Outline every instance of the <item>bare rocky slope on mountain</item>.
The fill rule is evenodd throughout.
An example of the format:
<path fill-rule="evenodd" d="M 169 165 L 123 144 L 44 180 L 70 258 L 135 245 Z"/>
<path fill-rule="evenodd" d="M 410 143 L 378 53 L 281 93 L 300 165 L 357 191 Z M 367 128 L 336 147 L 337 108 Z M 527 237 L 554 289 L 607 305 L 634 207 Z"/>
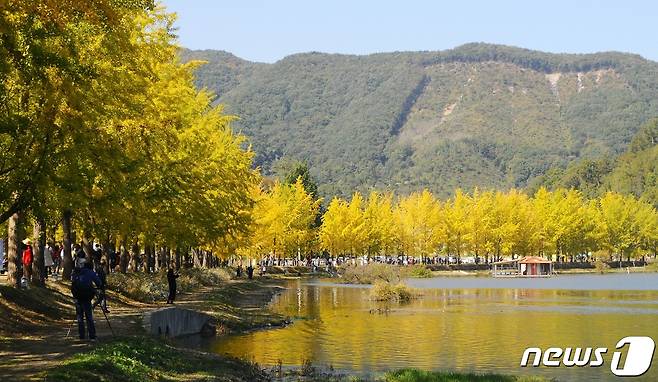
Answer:
<path fill-rule="evenodd" d="M 197 70 L 197 85 L 213 90 L 228 112 L 240 116 L 234 127 L 248 136 L 256 155 L 256 163 L 266 175 L 275 171 L 278 160 L 288 158 L 307 161 L 323 196 L 347 194 L 354 190 L 394 190 L 403 193 L 427 187 L 444 197 L 455 189 L 523 187 L 552 168 L 564 168 L 576 160 L 614 157 L 624 152 L 641 125 L 658 114 L 658 64 L 635 55 L 612 52 L 592 54 L 552 54 L 505 46 L 482 44 L 468 44 L 451 50 L 435 52 L 396 52 L 363 56 L 311 53 L 292 55 L 272 64 L 253 63 L 219 51 L 181 51 L 182 60 L 200 59 L 209 62 Z"/>

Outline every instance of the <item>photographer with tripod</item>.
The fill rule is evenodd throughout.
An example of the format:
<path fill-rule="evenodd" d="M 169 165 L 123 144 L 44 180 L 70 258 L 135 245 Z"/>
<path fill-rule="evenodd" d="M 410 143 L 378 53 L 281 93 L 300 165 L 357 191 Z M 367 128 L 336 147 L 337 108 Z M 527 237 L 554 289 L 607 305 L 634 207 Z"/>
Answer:
<path fill-rule="evenodd" d="M 76 259 L 76 266 L 72 275 L 71 291 L 75 301 L 77 321 L 78 322 L 79 338 L 85 340 L 85 318 L 86 320 L 89 337 L 90 341 L 95 341 L 96 334 L 92 311 L 92 299 L 96 296 L 95 286 L 100 289 L 104 288 L 102 281 L 93 270 L 91 262 L 87 262 L 83 256 Z"/>
<path fill-rule="evenodd" d="M 106 266 L 107 268 L 107 263 L 105 259 L 102 259 L 99 266 L 96 269 L 96 273 L 101 281 L 102 285 L 98 290 L 97 297 L 97 301 L 93 304 L 93 308 L 99 304 L 104 314 L 109 313 L 109 309 L 107 307 L 106 286 L 107 288 L 107 275 L 105 272 Z"/>

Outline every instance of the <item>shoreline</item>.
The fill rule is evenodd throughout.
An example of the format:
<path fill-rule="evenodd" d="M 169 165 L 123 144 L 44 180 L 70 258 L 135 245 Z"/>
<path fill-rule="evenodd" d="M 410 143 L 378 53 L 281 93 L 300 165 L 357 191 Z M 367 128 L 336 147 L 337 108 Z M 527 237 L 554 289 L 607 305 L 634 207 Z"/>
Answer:
<path fill-rule="evenodd" d="M 595 268 L 578 268 L 559 270 L 555 271 L 556 275 L 585 274 L 604 274 L 627 273 L 658 273 L 658 269 L 650 266 L 643 266 L 641 267 L 619 268 L 613 268 L 600 270 Z M 432 271 L 433 277 L 462 277 L 466 276 L 471 277 L 491 277 L 490 271 L 475 271 L 453 270 L 451 271 Z"/>
<path fill-rule="evenodd" d="M 98 338 L 97 342 L 77 340 L 77 329 L 74 323 L 74 310 L 67 283 L 51 280 L 47 282 L 46 288 L 15 289 L 4 285 L 4 278 L 0 284 L 0 356 L 4 360 L 0 365 L 0 380 L 39 380 L 68 381 L 79 380 L 84 370 L 78 370 L 76 365 L 91 362 L 89 358 L 96 354 L 103 365 L 88 365 L 83 368 L 107 372 L 106 380 L 145 380 L 129 378 L 103 363 L 110 355 L 128 349 L 138 349 L 144 343 L 166 354 L 172 348 L 176 354 L 181 352 L 203 368 L 189 371 L 189 380 L 196 380 L 195 376 L 206 368 L 219 376 L 227 375 L 228 380 L 242 381 L 240 375 L 249 375 L 259 380 L 269 380 L 263 376 L 258 377 L 261 370 L 250 362 L 178 346 L 173 339 L 148 335 L 142 325 L 142 318 L 145 313 L 168 306 L 164 302 L 152 303 L 138 301 L 108 289 L 111 329 L 99 309 L 93 311 Z M 174 306 L 211 313 L 217 322 L 218 336 L 284 326 L 290 323 L 287 319 L 270 311 L 267 307 L 273 296 L 283 290 L 281 281 L 274 279 L 260 280 L 230 280 L 214 286 L 207 286 L 193 292 L 181 293 Z M 134 354 L 137 358 L 145 356 L 151 350 L 143 349 Z M 25 368 L 24 360 L 27 355 L 31 361 L 30 366 Z M 30 322 L 16 326 L 21 320 Z M 232 366 L 218 368 L 214 364 Z M 173 376 L 179 374 L 174 370 L 170 370 Z"/>
<path fill-rule="evenodd" d="M 103 370 L 103 378 L 108 381 L 169 379 L 175 376 L 181 380 L 212 380 L 241 381 L 296 380 L 300 378 L 307 382 L 332 381 L 438 381 L 447 376 L 456 381 L 477 380 L 481 381 L 500 380 L 500 376 L 491 374 L 479 375 L 448 372 L 434 372 L 411 369 L 378 373 L 362 378 L 359 374 L 346 371 L 338 372 L 309 364 L 298 366 L 285 367 L 282 372 L 271 366 L 264 368 L 247 360 L 208 352 L 179 343 L 176 339 L 150 336 L 139 325 L 131 324 L 131 318 L 140 317 L 145 312 L 164 307 L 163 303 L 155 304 L 141 303 L 111 292 L 110 320 L 119 337 L 109 337 L 102 315 L 96 310 L 95 320 L 100 335 L 98 344 L 83 343 L 73 338 L 51 342 L 52 336 L 34 339 L 42 344 L 39 352 L 30 356 L 45 358 L 45 352 L 59 353 L 58 357 L 44 360 L 39 372 L 31 372 L 13 373 L 4 366 L 0 366 L 0 376 L 14 380 L 75 381 L 87 370 Z M 288 319 L 271 311 L 268 306 L 274 297 L 285 289 L 283 285 L 286 280 L 312 277 L 317 275 L 271 275 L 265 278 L 232 280 L 213 286 L 204 287 L 192 293 L 184 293 L 175 305 L 212 314 L 218 321 L 217 336 L 236 334 L 285 326 L 291 323 Z M 29 352 L 34 343 L 23 343 L 18 337 L 8 336 L 0 338 L 0 353 L 11 358 L 11 347 L 20 347 Z M 55 322 L 45 325 L 42 329 L 56 332 L 57 336 L 62 336 L 70 322 L 71 316 L 66 316 Z M 505 381 L 546 381 L 540 377 L 512 376 L 503 376 Z M 60 282 L 49 282 L 49 290 L 60 295 L 67 285 Z M 122 369 L 129 364 L 138 364 L 134 375 L 128 374 Z M 122 319 L 114 315 L 127 314 L 126 318 Z"/>

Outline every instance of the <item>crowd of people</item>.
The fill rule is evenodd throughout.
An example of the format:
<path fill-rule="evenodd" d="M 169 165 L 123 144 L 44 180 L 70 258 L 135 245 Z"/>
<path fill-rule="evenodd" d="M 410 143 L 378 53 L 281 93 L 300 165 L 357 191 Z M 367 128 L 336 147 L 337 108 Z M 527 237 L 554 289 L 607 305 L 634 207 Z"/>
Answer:
<path fill-rule="evenodd" d="M 76 320 L 78 324 L 79 338 L 95 341 L 96 335 L 93 314 L 93 308 L 99 305 L 104 313 L 108 313 L 106 294 L 107 276 L 105 272 L 106 265 L 105 260 L 101 260 L 100 246 L 94 244 L 92 255 L 95 259 L 88 259 L 81 245 L 74 244 L 71 251 L 74 256 L 74 267 L 71 278 L 71 291 L 76 310 Z M 62 271 L 63 245 L 59 243 L 48 242 L 44 247 L 43 252 L 45 271 L 44 277 L 58 278 Z M 29 237 L 22 241 L 18 253 L 19 257 L 18 261 L 20 278 L 22 287 L 27 287 L 33 275 L 33 264 L 35 260 L 33 244 Z M 0 270 L 7 271 L 7 259 L 4 240 L 0 240 Z M 97 264 L 95 270 L 93 264 Z"/>
<path fill-rule="evenodd" d="M 46 273 L 44 277 L 53 276 L 57 277 L 60 273 L 62 268 L 62 245 L 51 243 L 50 242 L 45 245 L 43 253 L 45 269 Z M 20 266 L 19 272 L 22 272 L 22 283 L 28 282 L 32 276 L 32 270 L 34 259 L 34 252 L 31 239 L 28 238 L 22 241 L 22 249 L 18 251 L 20 257 L 18 263 Z M 3 273 L 7 271 L 8 266 L 8 262 L 5 250 L 4 240 L 0 240 L 0 269 Z"/>

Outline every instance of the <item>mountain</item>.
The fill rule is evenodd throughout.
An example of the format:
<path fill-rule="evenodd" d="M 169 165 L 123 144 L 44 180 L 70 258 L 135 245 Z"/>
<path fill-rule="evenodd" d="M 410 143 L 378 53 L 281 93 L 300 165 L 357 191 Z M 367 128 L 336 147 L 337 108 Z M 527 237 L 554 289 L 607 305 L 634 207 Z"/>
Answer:
<path fill-rule="evenodd" d="M 604 185 L 604 190 L 610 190 L 622 193 L 632 194 L 651 203 L 658 209 L 658 119 L 653 119 L 645 125 L 635 137 L 628 149 L 616 162 L 615 166 L 611 172 L 605 179 Z"/>
<path fill-rule="evenodd" d="M 524 187 L 535 178 L 554 168 L 564 168 L 574 161 L 614 157 L 624 152 L 642 124 L 658 114 L 658 64 L 636 55 L 613 52 L 590 54 L 553 54 L 505 46 L 474 43 L 439 52 L 396 52 L 362 56 L 314 53 L 295 54 L 272 64 L 248 62 L 225 52 L 181 50 L 182 60 L 207 60 L 196 72 L 198 85 L 213 90 L 228 112 L 240 116 L 234 127 L 249 137 L 256 155 L 256 163 L 265 174 L 271 174 L 278 161 L 286 158 L 306 161 L 319 185 L 319 193 L 325 196 L 350 194 L 353 190 L 393 190 L 404 193 L 426 187 L 444 197 L 455 189 Z"/>
<path fill-rule="evenodd" d="M 605 157 L 598 159 L 582 159 L 571 162 L 565 169 L 557 167 L 549 170 L 543 175 L 532 180 L 527 188 L 531 194 L 542 186 L 552 189 L 560 187 L 567 188 L 575 188 L 581 190 L 585 196 L 590 198 L 600 196 L 609 190 L 625 194 L 631 194 L 652 204 L 658 209 L 658 118 L 653 118 L 643 125 L 634 137 L 625 152 L 615 158 Z"/>

